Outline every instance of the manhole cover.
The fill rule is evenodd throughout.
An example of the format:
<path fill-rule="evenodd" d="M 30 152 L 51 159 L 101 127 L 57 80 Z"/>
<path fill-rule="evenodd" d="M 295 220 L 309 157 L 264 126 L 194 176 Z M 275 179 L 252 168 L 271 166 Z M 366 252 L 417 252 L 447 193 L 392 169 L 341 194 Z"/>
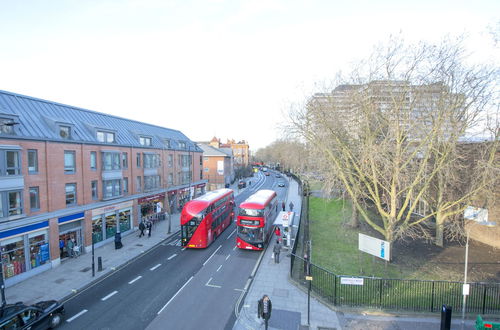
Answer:
<path fill-rule="evenodd" d="M 62 278 L 60 279 L 58 279 L 54 281 L 55 283 L 60 284 L 64 282 L 65 281 L 67 280 Z"/>
<path fill-rule="evenodd" d="M 81 268 L 80 272 L 86 272 L 90 270 L 92 268 L 90 267 L 86 267 L 82 269 Z"/>

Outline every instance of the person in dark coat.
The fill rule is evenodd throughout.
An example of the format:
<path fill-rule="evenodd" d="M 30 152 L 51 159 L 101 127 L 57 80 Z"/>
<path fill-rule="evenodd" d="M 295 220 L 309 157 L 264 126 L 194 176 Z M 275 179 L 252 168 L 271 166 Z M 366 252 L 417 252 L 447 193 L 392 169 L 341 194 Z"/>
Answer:
<path fill-rule="evenodd" d="M 141 237 L 145 235 L 144 232 L 144 231 L 146 228 L 146 227 L 143 221 L 141 221 L 139 225 L 139 228 L 140 232 L 139 237 Z"/>
<path fill-rule="evenodd" d="M 270 319 L 272 310 L 272 304 L 270 298 L 266 295 L 264 295 L 258 302 L 258 316 L 259 318 L 263 318 L 265 323 L 265 329 L 267 330 L 268 328 L 268 320 Z"/>
<path fill-rule="evenodd" d="M 273 246 L 274 259 L 275 263 L 279 263 L 279 257 L 281 249 L 281 246 L 278 239 L 277 241 L 274 247 Z"/>
<path fill-rule="evenodd" d="M 151 237 L 152 226 L 152 222 L 150 221 L 148 221 L 147 226 L 148 234 L 148 238 Z"/>
<path fill-rule="evenodd" d="M 290 211 L 294 211 L 293 210 L 294 205 L 293 202 L 290 202 L 289 207 L 290 207 Z"/>
<path fill-rule="evenodd" d="M 285 211 L 285 207 L 286 207 L 285 201 L 282 201 L 282 211 Z"/>

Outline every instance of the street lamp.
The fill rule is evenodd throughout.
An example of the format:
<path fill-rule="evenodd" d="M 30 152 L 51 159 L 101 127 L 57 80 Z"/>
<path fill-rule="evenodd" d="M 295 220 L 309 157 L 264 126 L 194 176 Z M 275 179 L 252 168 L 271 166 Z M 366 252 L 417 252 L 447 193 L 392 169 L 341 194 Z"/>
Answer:
<path fill-rule="evenodd" d="M 465 321 L 466 299 L 466 298 L 469 293 L 469 284 L 467 284 L 468 259 L 469 237 L 469 229 L 465 228 L 466 234 L 466 239 L 465 260 L 464 278 L 463 289 L 463 293 L 462 314 L 462 328 L 464 327 Z M 477 224 L 482 225 L 488 227 L 492 227 L 496 225 L 496 222 L 484 221 L 475 221 Z"/>

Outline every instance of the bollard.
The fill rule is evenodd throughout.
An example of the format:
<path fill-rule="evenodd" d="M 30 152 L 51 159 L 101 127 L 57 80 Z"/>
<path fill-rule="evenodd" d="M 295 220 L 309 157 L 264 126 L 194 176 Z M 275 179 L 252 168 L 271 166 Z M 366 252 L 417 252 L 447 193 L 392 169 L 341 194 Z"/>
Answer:
<path fill-rule="evenodd" d="M 442 305 L 441 314 L 441 325 L 440 329 L 443 330 L 450 330 L 451 326 L 451 319 L 452 311 L 452 307 L 447 305 Z"/>
<path fill-rule="evenodd" d="M 102 257 L 99 256 L 98 259 L 98 271 L 102 271 L 103 270 L 102 265 Z"/>

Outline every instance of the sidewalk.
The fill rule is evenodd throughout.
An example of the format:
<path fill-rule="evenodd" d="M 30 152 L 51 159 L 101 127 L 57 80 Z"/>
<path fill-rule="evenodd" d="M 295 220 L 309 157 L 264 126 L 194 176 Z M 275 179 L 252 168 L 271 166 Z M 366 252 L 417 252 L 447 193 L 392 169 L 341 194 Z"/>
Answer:
<path fill-rule="evenodd" d="M 308 320 L 308 312 L 307 295 L 289 281 L 290 261 L 290 249 L 284 250 L 280 253 L 280 263 L 276 264 L 272 258 L 272 249 L 274 240 L 272 240 L 264 255 L 246 295 L 242 309 L 233 328 L 235 330 L 246 329 L 264 329 L 263 320 L 257 317 L 257 301 L 266 293 L 272 301 L 272 316 L 269 322 L 269 329 L 296 329 L 307 328 Z M 340 323 L 336 313 L 311 296 L 310 303 L 309 325 L 310 329 L 341 329 Z M 298 183 L 291 179 L 286 203 L 287 209 L 291 200 L 295 206 L 293 210 L 296 214 L 294 224 L 298 224 L 301 207 L 301 197 L 298 191 Z"/>

